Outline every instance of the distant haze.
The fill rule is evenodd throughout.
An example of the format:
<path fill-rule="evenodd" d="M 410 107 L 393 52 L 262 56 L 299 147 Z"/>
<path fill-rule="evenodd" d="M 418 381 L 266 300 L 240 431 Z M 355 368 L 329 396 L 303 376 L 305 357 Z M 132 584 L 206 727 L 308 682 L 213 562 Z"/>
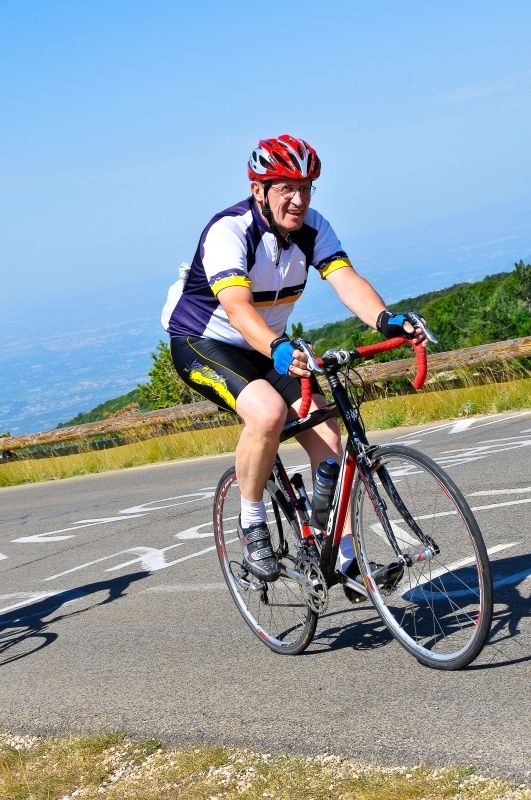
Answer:
<path fill-rule="evenodd" d="M 246 160 L 259 139 L 289 132 L 315 145 L 324 164 L 313 203 L 331 223 L 356 265 L 389 301 L 508 269 L 531 254 L 531 47 L 531 3 L 518 0 L 466 3 L 307 1 L 280 7 L 250 4 L 246 0 L 179 2 L 173 0 L 89 2 L 0 1 L 0 230 L 0 371 L 0 431 L 28 432 L 52 426 L 132 388 L 147 376 L 151 352 L 162 332 L 157 325 L 160 304 L 180 262 L 192 258 L 200 232 L 212 215 L 248 195 Z M 316 286 L 297 305 L 294 320 L 309 326 L 346 315 L 325 286 Z"/>
<path fill-rule="evenodd" d="M 21 328 L 8 309 L 2 321 L 5 346 L 0 352 L 0 369 L 6 390 L 0 408 L 0 432 L 9 431 L 12 435 L 47 430 L 103 402 L 130 391 L 140 382 L 145 382 L 152 362 L 150 354 L 166 335 L 160 325 L 159 318 L 167 287 L 177 274 L 177 263 L 167 267 L 164 277 L 96 292 L 92 286 L 85 294 L 66 303 L 61 300 L 44 316 L 39 309 L 28 307 L 25 323 Z M 371 237 L 357 245 L 344 238 L 343 242 L 361 272 L 372 280 L 388 303 L 460 282 L 478 280 L 494 272 L 509 271 L 520 258 L 531 262 L 531 216 L 524 219 L 515 211 L 511 216 L 463 230 L 448 221 L 439 232 L 423 229 L 405 234 L 394 232 L 383 238 Z M 302 322 L 306 330 L 349 315 L 329 286 L 311 269 L 308 286 L 295 308 L 290 322 Z"/>

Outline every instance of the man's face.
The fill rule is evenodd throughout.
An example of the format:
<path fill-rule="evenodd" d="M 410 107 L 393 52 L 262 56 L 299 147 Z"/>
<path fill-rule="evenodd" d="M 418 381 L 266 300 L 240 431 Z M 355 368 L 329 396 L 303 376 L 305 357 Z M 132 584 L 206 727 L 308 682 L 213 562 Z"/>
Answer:
<path fill-rule="evenodd" d="M 282 235 L 285 236 L 301 228 L 310 204 L 312 189 L 312 181 L 302 180 L 280 180 L 272 183 L 268 195 L 268 200 L 273 216 L 274 221 Z M 264 188 L 262 183 L 252 182 L 251 187 L 254 197 L 262 209 L 264 198 Z"/>

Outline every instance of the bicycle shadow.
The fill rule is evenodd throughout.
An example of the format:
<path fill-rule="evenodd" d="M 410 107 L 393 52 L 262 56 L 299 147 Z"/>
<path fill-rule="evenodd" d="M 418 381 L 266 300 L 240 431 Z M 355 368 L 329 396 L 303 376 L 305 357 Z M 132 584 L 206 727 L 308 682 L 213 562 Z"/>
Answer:
<path fill-rule="evenodd" d="M 150 572 L 144 570 L 107 580 L 99 581 L 59 592 L 38 600 L 23 607 L 0 615 L 0 667 L 33 654 L 54 642 L 59 636 L 58 632 L 48 630 L 51 625 L 84 613 L 100 606 L 106 605 L 126 596 L 126 591 L 132 584 L 149 576 Z M 79 608 L 52 616 L 70 603 L 98 594 L 102 592 L 108 593 L 104 598 Z M 15 647 L 15 652 L 10 655 L 8 651 Z"/>
<path fill-rule="evenodd" d="M 530 661 L 529 634 L 522 630 L 522 621 L 531 615 L 531 598 L 519 590 L 531 573 L 531 553 L 494 560 L 492 564 L 494 595 L 494 609 L 491 630 L 484 649 L 477 662 L 465 668 L 471 670 L 485 670 Z M 312 655 L 348 648 L 358 651 L 375 650 L 392 643 L 393 638 L 368 600 L 358 605 L 345 607 L 331 611 L 321 617 L 319 630 L 314 638 L 313 645 L 305 654 Z M 455 572 L 456 577 L 466 572 L 464 568 Z M 351 621 L 353 612 L 357 618 Z M 348 616 L 349 622 L 342 621 Z"/>
<path fill-rule="evenodd" d="M 522 585 L 531 574 L 531 553 L 520 556 L 507 557 L 492 562 L 494 594 L 494 611 L 491 632 L 482 655 L 482 662 L 471 664 L 466 670 L 482 670 L 531 661 L 531 641 L 529 633 L 522 630 L 522 621 L 531 616 L 531 594 L 526 595 Z M 509 651 L 519 647 L 514 657 Z M 518 591 L 521 585 L 524 591 Z"/>

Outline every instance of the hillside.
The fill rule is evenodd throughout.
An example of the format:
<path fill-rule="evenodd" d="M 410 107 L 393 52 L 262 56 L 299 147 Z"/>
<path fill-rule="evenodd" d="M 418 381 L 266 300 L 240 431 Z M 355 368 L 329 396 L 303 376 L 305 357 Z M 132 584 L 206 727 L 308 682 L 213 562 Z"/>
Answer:
<path fill-rule="evenodd" d="M 439 339 L 441 350 L 449 350 L 531 335 L 531 265 L 519 261 L 512 272 L 495 274 L 475 283 L 457 283 L 448 288 L 405 298 L 389 307 L 394 310 L 412 309 L 424 316 Z M 90 412 L 82 413 L 59 427 L 99 420 L 116 413 L 134 403 L 143 411 L 189 401 L 183 394 L 184 383 L 178 382 L 172 368 L 168 345 L 160 341 L 152 356 L 154 364 L 148 375 L 149 382 L 141 385 L 131 392 L 99 405 Z M 312 342 L 318 355 L 332 347 L 352 347 L 380 340 L 380 335 L 368 328 L 357 318 L 352 317 L 305 331 L 300 322 L 292 324 L 292 335 L 301 335 Z M 378 357 L 385 360 L 403 356 L 401 350 Z M 169 385 L 174 378 L 175 386 Z"/>
<path fill-rule="evenodd" d="M 69 421 L 64 423 L 60 423 L 57 428 L 67 427 L 101 420 L 119 413 L 125 409 L 136 405 L 140 411 L 150 410 L 151 406 L 145 401 L 140 392 L 139 387 L 128 393 L 98 405 L 92 411 L 80 413 Z"/>
<path fill-rule="evenodd" d="M 531 265 L 520 261 L 512 272 L 489 276 L 478 282 L 456 284 L 446 289 L 406 298 L 389 307 L 394 310 L 414 309 L 424 316 L 439 339 L 441 350 L 450 350 L 530 335 L 531 331 Z M 330 347 L 351 347 L 376 341 L 381 337 L 354 317 L 304 332 L 305 336 L 313 342 L 317 352 L 321 353 Z"/>

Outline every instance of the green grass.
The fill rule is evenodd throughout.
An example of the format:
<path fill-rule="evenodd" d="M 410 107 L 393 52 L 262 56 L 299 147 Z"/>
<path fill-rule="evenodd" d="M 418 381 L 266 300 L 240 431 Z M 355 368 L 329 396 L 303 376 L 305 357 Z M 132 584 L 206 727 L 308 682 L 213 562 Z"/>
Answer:
<path fill-rule="evenodd" d="M 450 766 L 434 769 L 422 764 L 411 767 L 392 767 L 357 762 L 332 755 L 301 757 L 260 753 L 220 746 L 174 750 L 164 748 L 155 742 L 135 742 L 120 734 L 38 740 L 0 734 L 0 800 L 173 800 L 330 800 L 475 800 L 523 800 L 531 797 L 529 787 L 517 787 L 502 779 L 484 778 L 463 767 Z"/>
<path fill-rule="evenodd" d="M 191 431 L 182 431 L 100 451 L 91 451 L 73 455 L 0 463 L 0 487 L 87 474 L 173 460 L 234 451 L 241 429 L 239 425 L 231 425 Z M 449 389 L 394 396 L 365 402 L 362 407 L 362 416 L 368 431 L 492 413 L 531 407 L 531 378 L 527 378 Z"/>

